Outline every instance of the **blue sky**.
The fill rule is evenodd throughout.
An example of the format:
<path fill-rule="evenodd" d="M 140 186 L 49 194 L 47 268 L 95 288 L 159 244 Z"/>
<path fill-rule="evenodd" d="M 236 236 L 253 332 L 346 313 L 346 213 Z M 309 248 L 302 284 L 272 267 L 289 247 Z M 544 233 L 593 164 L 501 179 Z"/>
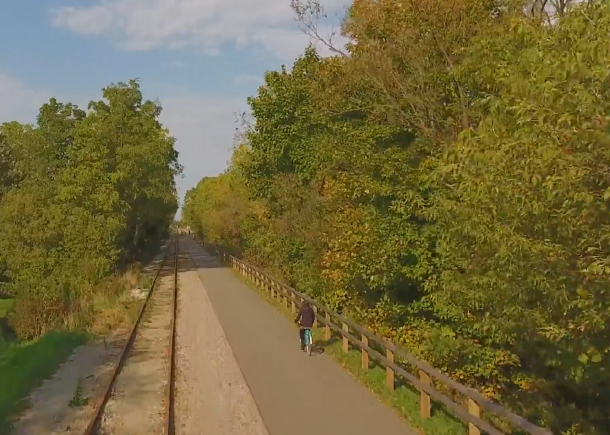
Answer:
<path fill-rule="evenodd" d="M 181 196 L 204 176 L 216 175 L 224 170 L 230 156 L 235 128 L 234 113 L 247 110 L 246 98 L 256 93 L 266 70 L 279 68 L 282 63 L 290 65 L 310 41 L 294 22 L 289 0 L 28 0 L 24 1 L 5 1 L 0 4 L 0 65 L 0 122 L 10 121 L 33 122 L 41 104 L 53 96 L 62 101 L 70 101 L 84 108 L 89 100 L 101 98 L 101 88 L 113 82 L 139 77 L 146 98 L 161 100 L 164 110 L 162 121 L 176 138 L 181 162 L 185 169 L 184 177 L 177 180 Z M 347 0 L 327 0 L 324 4 L 331 17 L 342 16 Z M 329 34 L 328 22 L 319 31 L 323 34 Z"/>

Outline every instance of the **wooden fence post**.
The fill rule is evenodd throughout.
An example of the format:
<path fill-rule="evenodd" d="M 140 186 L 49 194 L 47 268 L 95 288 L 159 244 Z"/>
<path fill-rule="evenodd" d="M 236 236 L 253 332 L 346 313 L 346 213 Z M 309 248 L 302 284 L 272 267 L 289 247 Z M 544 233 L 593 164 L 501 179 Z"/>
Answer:
<path fill-rule="evenodd" d="M 315 306 L 313 308 L 314 314 L 314 318 L 313 327 L 318 327 L 318 323 L 319 323 L 317 318 L 318 308 L 319 307 Z"/>
<path fill-rule="evenodd" d="M 386 384 L 388 388 L 393 389 L 394 389 L 395 385 L 394 384 L 394 376 L 395 372 L 394 371 L 390 366 L 386 366 Z M 390 362 L 394 363 L 394 354 L 391 350 L 387 349 L 386 350 L 386 354 L 387 358 Z"/>
<path fill-rule="evenodd" d="M 367 350 L 362 349 L 362 367 L 364 370 L 368 370 L 369 366 L 369 355 Z M 363 334 L 361 335 L 363 344 L 367 346 L 369 345 L 369 341 L 367 336 Z"/>
<path fill-rule="evenodd" d="M 481 409 L 477 403 L 471 399 L 469 397 L 468 402 L 468 412 L 472 415 L 480 418 L 481 416 Z M 471 421 L 469 424 L 469 435 L 480 435 L 481 433 L 478 427 L 476 427 Z"/>
<path fill-rule="evenodd" d="M 431 400 L 429 395 L 424 390 L 420 390 L 420 414 L 422 418 L 427 419 L 431 417 Z M 429 375 L 425 372 L 419 369 L 419 377 L 421 382 L 429 387 L 431 385 L 431 381 Z"/>
<path fill-rule="evenodd" d="M 325 327 L 325 340 L 327 341 L 331 339 L 331 329 L 330 327 L 331 317 L 329 313 L 325 313 L 326 324 Z"/>
<path fill-rule="evenodd" d="M 342 349 L 344 353 L 347 353 L 349 350 L 349 341 L 347 337 L 343 336 L 342 345 Z M 349 332 L 349 328 L 347 324 L 344 322 L 343 321 L 342 327 L 343 331 L 348 332 Z"/>
<path fill-rule="evenodd" d="M 293 315 L 296 314 L 296 305 L 294 301 L 291 301 L 291 311 Z"/>

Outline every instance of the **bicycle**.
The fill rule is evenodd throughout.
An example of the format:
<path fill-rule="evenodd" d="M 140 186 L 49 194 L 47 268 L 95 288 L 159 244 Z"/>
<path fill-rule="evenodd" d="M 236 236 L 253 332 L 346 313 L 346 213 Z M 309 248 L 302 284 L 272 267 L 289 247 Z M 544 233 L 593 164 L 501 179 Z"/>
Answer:
<path fill-rule="evenodd" d="M 302 328 L 303 330 L 303 343 L 307 352 L 308 356 L 312 355 L 311 354 L 313 341 L 312 338 L 311 329 L 309 328 Z"/>

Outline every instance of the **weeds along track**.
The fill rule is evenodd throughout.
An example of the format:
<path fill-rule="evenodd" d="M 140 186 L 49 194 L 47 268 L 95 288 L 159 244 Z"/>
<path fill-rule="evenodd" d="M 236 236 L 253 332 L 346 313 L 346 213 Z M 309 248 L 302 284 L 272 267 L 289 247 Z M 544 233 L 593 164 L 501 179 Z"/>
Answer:
<path fill-rule="evenodd" d="M 101 395 L 84 435 L 105 434 L 122 435 L 160 433 L 167 435 L 174 434 L 174 419 L 175 344 L 177 307 L 179 244 L 179 236 L 173 236 L 168 244 L 163 258 L 126 343 L 114 368 L 108 384 Z"/>

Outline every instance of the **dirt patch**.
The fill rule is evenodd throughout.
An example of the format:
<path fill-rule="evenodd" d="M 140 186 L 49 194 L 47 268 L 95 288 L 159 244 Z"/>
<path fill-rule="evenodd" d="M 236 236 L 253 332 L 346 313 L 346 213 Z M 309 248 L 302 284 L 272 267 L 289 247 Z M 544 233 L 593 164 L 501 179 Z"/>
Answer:
<path fill-rule="evenodd" d="M 58 370 L 53 377 L 45 381 L 29 398 L 30 406 L 14 425 L 13 435 L 47 435 L 83 433 L 94 411 L 93 406 L 96 397 L 102 393 L 110 378 L 112 369 L 116 363 L 122 347 L 125 343 L 126 336 L 111 337 L 104 342 L 98 342 L 80 347 L 75 352 Z M 78 386 L 80 391 L 80 400 L 74 400 Z"/>
<path fill-rule="evenodd" d="M 202 283 L 196 271 L 188 271 L 179 273 L 179 313 L 177 323 L 176 394 L 175 417 L 177 435 L 193 435 L 202 433 L 203 427 L 207 435 L 268 435 L 267 431 L 253 397 L 240 369 Z"/>

